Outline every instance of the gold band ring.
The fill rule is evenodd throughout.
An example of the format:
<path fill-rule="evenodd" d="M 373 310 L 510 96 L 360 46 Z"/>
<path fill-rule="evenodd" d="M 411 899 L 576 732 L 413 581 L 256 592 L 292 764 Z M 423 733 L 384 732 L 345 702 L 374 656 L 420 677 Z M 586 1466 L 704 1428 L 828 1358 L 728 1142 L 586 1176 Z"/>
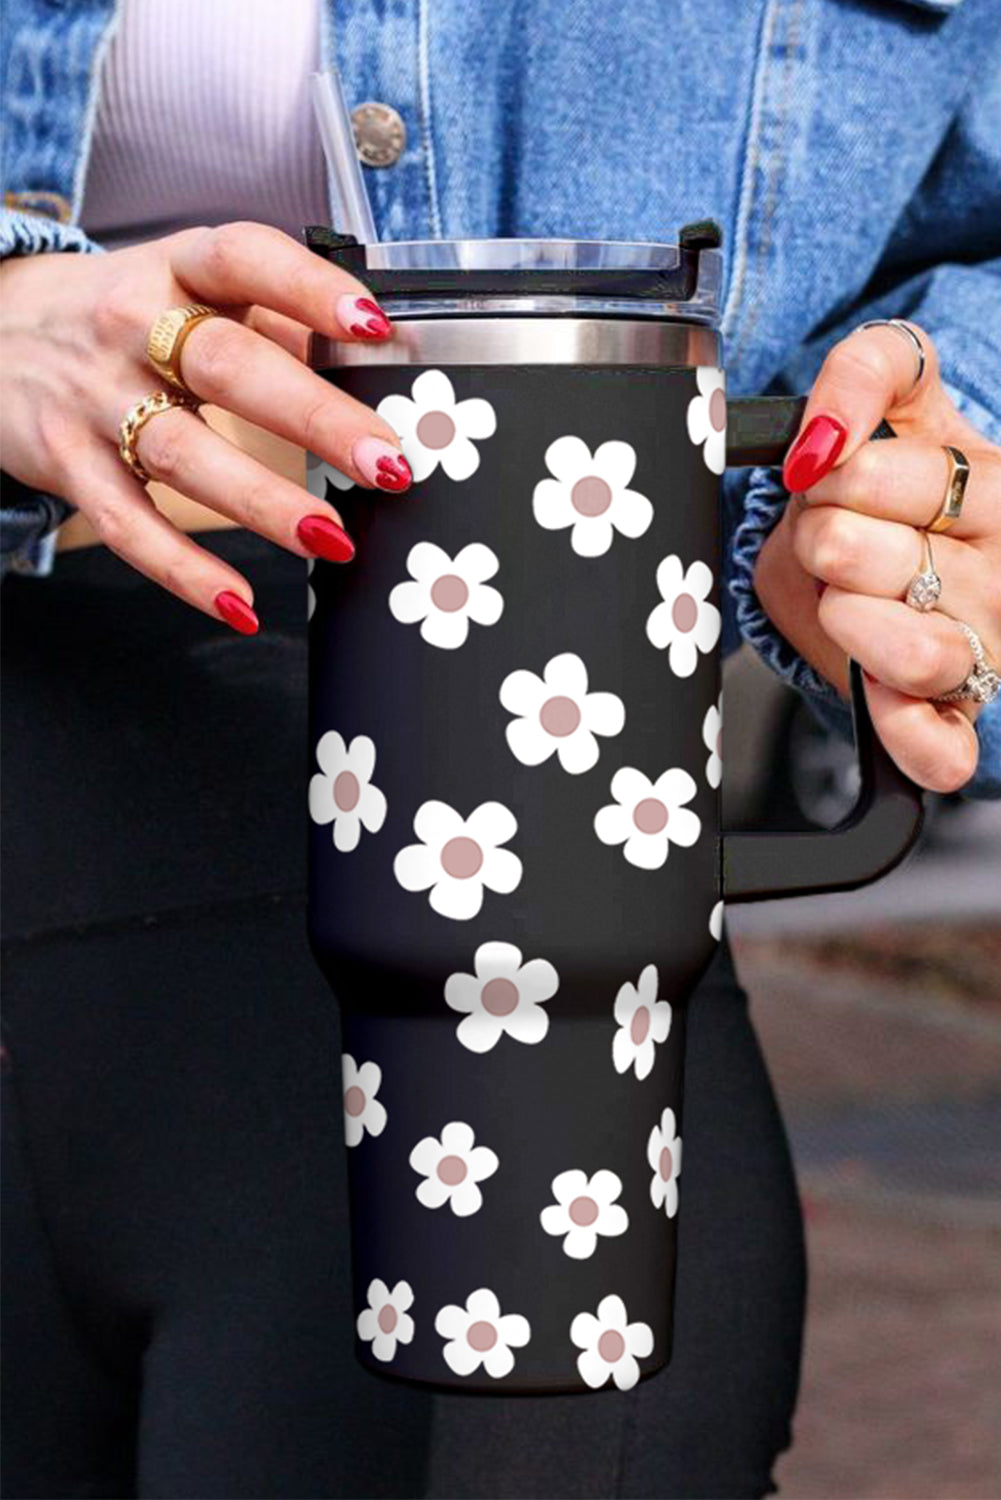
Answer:
<path fill-rule="evenodd" d="M 935 516 L 925 529 L 934 533 L 946 531 L 960 517 L 970 473 L 970 465 L 968 459 L 958 448 L 948 445 L 942 445 L 949 464 L 949 471 L 944 498 Z"/>
<path fill-rule="evenodd" d="M 133 405 L 124 416 L 119 427 L 119 454 L 123 461 L 137 479 L 145 485 L 152 479 L 141 463 L 135 450 L 139 434 L 145 424 L 154 416 L 175 407 L 182 407 L 199 416 L 186 395 L 164 390 L 157 390 Z"/>
<path fill-rule="evenodd" d="M 159 314 L 151 326 L 146 343 L 146 357 L 159 376 L 173 386 L 184 392 L 193 400 L 198 399 L 184 381 L 180 369 L 181 356 L 185 342 L 195 326 L 208 318 L 221 315 L 218 310 L 203 304 L 190 304 L 167 309 Z"/>

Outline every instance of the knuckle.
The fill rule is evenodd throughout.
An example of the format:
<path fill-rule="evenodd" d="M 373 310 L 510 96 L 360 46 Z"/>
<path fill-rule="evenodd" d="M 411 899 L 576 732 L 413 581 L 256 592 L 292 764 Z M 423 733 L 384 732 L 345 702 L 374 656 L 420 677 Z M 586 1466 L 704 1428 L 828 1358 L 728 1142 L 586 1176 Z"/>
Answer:
<path fill-rule="evenodd" d="M 42 450 L 48 457 L 57 474 L 64 477 L 74 471 L 74 451 L 78 451 L 78 431 L 64 409 L 56 404 L 42 403 L 37 410 L 36 416 L 38 440 Z"/>
<path fill-rule="evenodd" d="M 300 419 L 303 445 L 309 452 L 322 453 L 330 450 L 332 404 L 327 394 L 320 394 L 307 400 L 302 410 Z"/>
<path fill-rule="evenodd" d="M 977 758 L 977 747 L 971 735 L 951 733 L 947 743 L 937 745 L 935 751 L 928 756 L 919 778 L 929 789 L 942 793 L 950 793 L 960 790 L 970 779 L 976 770 Z"/>
<path fill-rule="evenodd" d="M 857 490 L 867 498 L 876 498 L 883 484 L 885 476 L 878 445 L 864 443 L 851 458 L 850 463 L 852 481 Z"/>
<path fill-rule="evenodd" d="M 229 222 L 209 230 L 203 248 L 204 263 L 207 271 L 213 279 L 224 285 L 236 278 L 244 261 L 247 237 L 247 226 L 239 222 Z"/>
<path fill-rule="evenodd" d="M 182 372 L 188 381 L 195 384 L 199 394 L 210 400 L 225 395 L 239 379 L 240 372 L 246 363 L 246 345 L 242 329 L 230 319 L 223 317 L 207 319 L 196 329 L 184 348 L 182 355 Z"/>
<path fill-rule="evenodd" d="M 274 486 L 272 481 L 265 479 L 250 480 L 243 488 L 241 498 L 242 523 L 256 532 L 269 533 L 273 530 L 273 520 L 275 512 Z"/>
<path fill-rule="evenodd" d="M 945 647 L 939 639 L 930 633 L 915 635 L 909 645 L 903 665 L 903 677 L 914 696 L 929 697 L 942 690 L 942 680 L 947 664 Z"/>
<path fill-rule="evenodd" d="M 317 304 L 317 268 L 323 269 L 318 261 L 315 265 L 308 261 L 304 265 L 298 257 L 290 266 L 285 277 L 285 288 L 291 305 L 298 309 L 309 309 Z"/>
<path fill-rule="evenodd" d="M 833 510 L 828 516 L 823 517 L 819 524 L 814 544 L 814 558 L 819 572 L 828 582 L 837 582 L 851 575 L 859 559 L 859 542 L 853 518 L 843 511 Z"/>
<path fill-rule="evenodd" d="M 99 496 L 84 508 L 87 517 L 101 541 L 107 548 L 118 555 L 122 555 L 126 552 L 131 530 L 126 510 L 116 498 Z"/>
<path fill-rule="evenodd" d="M 185 424 L 182 414 L 173 410 L 160 413 L 152 420 L 148 421 L 141 431 L 136 446 L 139 458 L 146 471 L 162 482 L 172 483 L 181 473 L 184 460 L 184 436 Z"/>
<path fill-rule="evenodd" d="M 130 282 L 125 277 L 119 276 L 110 281 L 99 298 L 95 301 L 92 311 L 92 326 L 96 340 L 104 347 L 119 348 L 134 343 L 137 330 L 144 320 L 139 317 Z"/>
<path fill-rule="evenodd" d="M 187 568 L 182 560 L 178 557 L 170 556 L 161 563 L 157 573 L 157 582 L 170 592 L 182 598 L 189 598 L 191 594 L 190 581 Z"/>

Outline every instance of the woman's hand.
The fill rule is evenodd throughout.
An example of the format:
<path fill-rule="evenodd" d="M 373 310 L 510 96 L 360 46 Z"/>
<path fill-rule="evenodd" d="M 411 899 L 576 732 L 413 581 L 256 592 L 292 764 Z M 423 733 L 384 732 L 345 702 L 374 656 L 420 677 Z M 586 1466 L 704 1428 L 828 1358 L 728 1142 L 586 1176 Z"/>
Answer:
<path fill-rule="evenodd" d="M 942 386 L 934 344 L 917 328 L 926 354 L 925 372 L 915 386 L 916 351 L 897 330 L 879 326 L 853 333 L 831 351 L 813 388 L 797 440 L 786 459 L 783 479 L 794 498 L 759 556 L 754 584 L 765 611 L 789 642 L 843 693 L 847 693 L 847 657 L 857 660 L 867 675 L 866 692 L 875 728 L 891 757 L 914 780 L 932 791 L 951 792 L 966 784 L 976 768 L 978 747 L 973 725 L 980 706 L 969 701 L 946 705 L 932 701 L 962 684 L 974 663 L 970 646 L 956 622 L 963 621 L 978 634 L 992 666 L 1001 667 L 1001 450 L 984 439 L 958 412 Z M 923 614 L 903 602 L 910 580 L 925 567 L 922 530 L 938 515 L 950 474 L 943 444 L 958 447 L 971 463 L 962 514 L 947 532 L 931 536 L 935 568 L 943 583 L 935 611 Z M 898 433 L 895 441 L 867 441 L 884 416 Z"/>
<path fill-rule="evenodd" d="M 32 487 L 65 497 L 89 519 L 100 540 L 134 567 L 190 604 L 248 634 L 257 629 L 249 582 L 166 520 L 117 454 L 119 422 L 134 403 L 165 384 L 145 360 L 146 335 L 159 311 L 200 301 L 226 313 L 195 325 L 183 346 L 180 373 L 198 397 L 314 452 L 363 486 L 403 491 L 412 479 L 395 434 L 375 413 L 304 366 L 310 330 L 341 340 L 388 338 L 393 328 L 359 283 L 274 228 L 252 223 L 233 223 L 212 229 L 198 228 L 107 255 L 46 254 L 6 260 L 0 268 L 4 356 L 0 394 L 3 468 Z M 187 409 L 175 408 L 151 418 L 139 433 L 135 451 L 148 474 L 208 508 L 304 556 L 346 562 L 354 550 L 335 510 L 237 448 Z"/>

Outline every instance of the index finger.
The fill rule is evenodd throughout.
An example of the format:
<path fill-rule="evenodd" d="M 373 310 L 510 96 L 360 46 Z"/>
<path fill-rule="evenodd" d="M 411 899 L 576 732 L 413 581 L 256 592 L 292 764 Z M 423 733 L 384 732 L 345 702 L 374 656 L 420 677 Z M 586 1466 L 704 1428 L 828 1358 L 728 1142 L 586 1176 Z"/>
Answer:
<path fill-rule="evenodd" d="M 784 486 L 792 493 L 803 493 L 840 463 L 844 463 L 870 438 L 882 419 L 889 413 L 911 401 L 921 400 L 938 387 L 938 366 L 933 344 L 915 328 L 925 354 L 924 368 L 917 381 L 920 367 L 916 348 L 906 334 L 888 325 L 857 330 L 833 347 L 826 358 L 809 397 L 797 437 L 787 455 L 783 469 Z"/>
<path fill-rule="evenodd" d="M 172 248 L 171 267 L 174 275 L 197 299 L 212 306 L 259 304 L 334 339 L 381 339 L 389 336 L 393 326 L 361 282 L 272 226 L 250 222 L 235 222 L 177 237 Z"/>

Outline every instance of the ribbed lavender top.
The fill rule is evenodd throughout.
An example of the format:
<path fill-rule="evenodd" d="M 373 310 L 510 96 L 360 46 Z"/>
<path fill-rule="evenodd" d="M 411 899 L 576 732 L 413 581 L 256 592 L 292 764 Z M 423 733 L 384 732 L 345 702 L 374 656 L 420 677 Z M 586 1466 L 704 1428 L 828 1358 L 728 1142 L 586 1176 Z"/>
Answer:
<path fill-rule="evenodd" d="M 297 236 L 303 224 L 329 222 L 325 167 L 309 96 L 309 77 L 319 53 L 319 0 L 124 0 L 120 20 L 104 58 L 82 209 L 82 227 L 101 244 L 115 248 L 200 223 L 211 224 L 246 218 L 274 224 Z"/>

